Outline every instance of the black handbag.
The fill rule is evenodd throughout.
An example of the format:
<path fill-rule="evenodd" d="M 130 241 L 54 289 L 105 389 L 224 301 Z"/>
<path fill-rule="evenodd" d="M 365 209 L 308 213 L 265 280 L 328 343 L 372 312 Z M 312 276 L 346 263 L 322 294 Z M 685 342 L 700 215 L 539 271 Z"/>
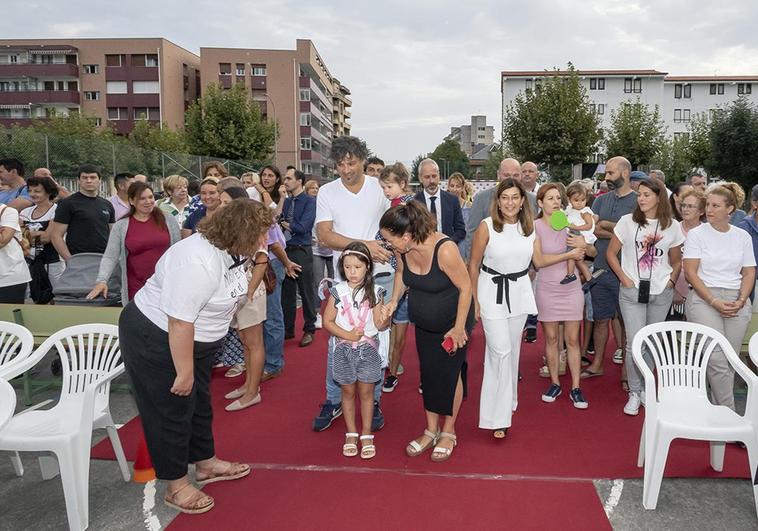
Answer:
<path fill-rule="evenodd" d="M 45 257 L 41 252 L 30 262 L 29 267 L 31 278 L 29 285 L 31 298 L 37 304 L 48 304 L 52 301 L 54 296 L 52 287 L 46 267 Z"/>

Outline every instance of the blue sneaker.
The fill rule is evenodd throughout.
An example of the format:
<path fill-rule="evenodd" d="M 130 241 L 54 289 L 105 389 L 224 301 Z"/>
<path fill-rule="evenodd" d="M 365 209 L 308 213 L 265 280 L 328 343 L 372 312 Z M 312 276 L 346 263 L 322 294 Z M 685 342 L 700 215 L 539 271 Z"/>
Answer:
<path fill-rule="evenodd" d="M 384 427 L 385 421 L 384 417 L 378 402 L 374 401 L 374 406 L 372 422 L 372 433 L 380 430 Z"/>
<path fill-rule="evenodd" d="M 557 397 L 561 395 L 561 387 L 555 384 L 551 384 L 547 391 L 542 395 L 542 400 L 545 402 L 551 403 L 555 401 Z"/>
<path fill-rule="evenodd" d="M 335 419 L 336 419 L 342 415 L 341 403 L 336 405 L 328 401 L 327 401 L 321 405 L 321 409 L 319 415 L 314 418 L 313 425 L 313 430 L 320 432 L 329 428 Z"/>
<path fill-rule="evenodd" d="M 575 388 L 570 390 L 570 398 L 575 408 L 580 409 L 588 409 L 588 403 L 583 394 L 579 388 Z"/>

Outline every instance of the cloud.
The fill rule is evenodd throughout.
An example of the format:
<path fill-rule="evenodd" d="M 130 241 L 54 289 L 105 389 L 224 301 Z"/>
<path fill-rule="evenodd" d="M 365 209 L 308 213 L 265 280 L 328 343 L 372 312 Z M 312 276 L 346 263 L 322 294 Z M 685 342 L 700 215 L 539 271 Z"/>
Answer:
<path fill-rule="evenodd" d="M 5 38 L 162 36 L 197 53 L 201 46 L 293 49 L 297 38 L 312 39 L 332 74 L 352 90 L 352 131 L 365 138 L 372 149 L 386 159 L 410 161 L 418 154 L 432 151 L 452 127 L 467 123 L 471 114 L 485 114 L 499 132 L 501 108 L 500 71 L 521 69 L 538 70 L 564 66 L 569 60 L 578 68 L 654 68 L 678 75 L 758 74 L 758 34 L 753 27 L 758 17 L 758 4 L 753 0 L 739 0 L 718 4 L 702 0 L 603 0 L 537 0 L 530 2 L 474 0 L 464 3 L 451 0 L 360 2 L 345 0 L 318 3 L 301 0 L 186 0 L 103 2 L 36 0 L 34 24 L 21 26 L 0 23 Z M 23 20 L 31 6 L 21 0 L 5 0 L 5 20 Z"/>

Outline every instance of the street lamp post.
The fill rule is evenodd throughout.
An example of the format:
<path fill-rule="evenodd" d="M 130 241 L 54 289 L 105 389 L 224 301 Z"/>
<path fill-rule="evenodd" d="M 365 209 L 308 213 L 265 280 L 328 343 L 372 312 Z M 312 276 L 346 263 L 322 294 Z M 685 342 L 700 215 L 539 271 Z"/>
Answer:
<path fill-rule="evenodd" d="M 274 103 L 272 99 L 268 94 L 269 93 L 264 93 L 265 97 L 267 98 L 271 105 L 273 113 L 274 128 L 275 142 L 275 163 L 277 163 L 276 159 L 278 154 L 278 124 L 276 120 L 276 111 Z"/>
<path fill-rule="evenodd" d="M 444 166 L 443 179 L 447 181 L 449 170 L 449 162 L 444 158 L 439 158 L 440 161 L 444 161 L 445 165 Z"/>

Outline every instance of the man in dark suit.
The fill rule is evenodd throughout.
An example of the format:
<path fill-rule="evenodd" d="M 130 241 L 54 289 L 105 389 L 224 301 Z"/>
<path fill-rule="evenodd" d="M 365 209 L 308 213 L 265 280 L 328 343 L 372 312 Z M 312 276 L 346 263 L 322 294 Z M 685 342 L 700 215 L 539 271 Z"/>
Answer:
<path fill-rule="evenodd" d="M 425 205 L 430 212 L 437 218 L 437 225 L 439 230 L 449 237 L 457 244 L 466 238 L 466 230 L 458 198 L 452 194 L 440 189 L 440 175 L 438 165 L 434 160 L 428 158 L 421 161 L 418 168 L 418 177 L 424 189 L 416 194 L 415 199 Z"/>

